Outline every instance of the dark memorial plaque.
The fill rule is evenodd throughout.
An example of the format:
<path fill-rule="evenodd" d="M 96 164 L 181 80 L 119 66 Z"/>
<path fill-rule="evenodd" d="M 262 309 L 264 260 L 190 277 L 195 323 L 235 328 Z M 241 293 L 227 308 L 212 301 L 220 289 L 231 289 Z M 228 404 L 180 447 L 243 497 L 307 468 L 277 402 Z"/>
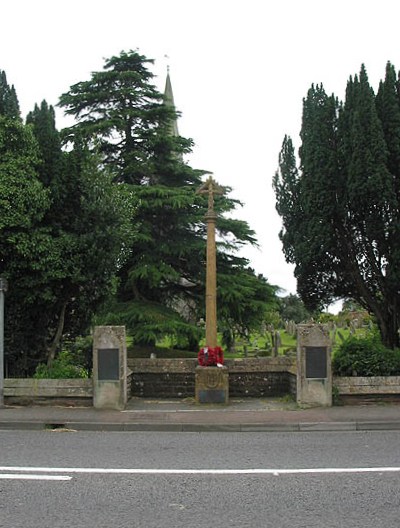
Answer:
<path fill-rule="evenodd" d="M 199 397 L 199 403 L 208 403 L 212 404 L 213 403 L 217 404 L 226 402 L 226 395 L 224 389 L 203 389 L 199 391 L 198 399 Z"/>
<path fill-rule="evenodd" d="M 98 381 L 117 381 L 120 379 L 119 366 L 119 348 L 113 349 L 98 349 Z"/>
<path fill-rule="evenodd" d="M 306 378 L 319 378 L 319 379 L 327 377 L 327 347 L 310 346 L 305 348 L 306 375 Z"/>

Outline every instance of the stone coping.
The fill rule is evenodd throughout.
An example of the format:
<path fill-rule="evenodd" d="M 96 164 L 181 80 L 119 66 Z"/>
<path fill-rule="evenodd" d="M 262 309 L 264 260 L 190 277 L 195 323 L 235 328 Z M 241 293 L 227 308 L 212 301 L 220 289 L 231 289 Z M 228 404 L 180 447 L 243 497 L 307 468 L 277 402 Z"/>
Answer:
<path fill-rule="evenodd" d="M 337 389 L 340 395 L 354 395 L 358 394 L 362 395 L 373 394 L 400 394 L 400 376 L 373 376 L 371 377 L 333 377 L 333 384 Z"/>
<path fill-rule="evenodd" d="M 93 395 L 93 383 L 92 379 L 52 379 L 12 378 L 6 378 L 4 381 L 4 397 L 32 397 L 30 398 L 42 397 L 81 398 L 91 398 Z"/>
<path fill-rule="evenodd" d="M 224 363 L 231 373 L 240 372 L 290 372 L 296 375 L 296 358 L 288 357 L 265 357 L 261 358 L 248 358 L 226 359 Z M 195 373 L 198 362 L 196 358 L 180 358 L 176 359 L 156 358 L 128 358 L 128 365 L 131 370 L 136 373 L 155 373 L 159 372 L 164 373 Z"/>

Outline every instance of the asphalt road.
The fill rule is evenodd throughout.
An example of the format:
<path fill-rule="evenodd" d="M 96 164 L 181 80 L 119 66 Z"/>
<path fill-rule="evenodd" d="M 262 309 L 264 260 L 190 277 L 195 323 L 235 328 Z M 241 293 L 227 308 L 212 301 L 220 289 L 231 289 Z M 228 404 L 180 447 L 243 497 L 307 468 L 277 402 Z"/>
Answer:
<path fill-rule="evenodd" d="M 304 527 L 373 527 L 398 528 L 400 521 L 400 432 L 295 433 L 120 433 L 28 432 L 2 431 L 0 435 L 0 528 L 114 527 L 184 528 L 260 527 L 289 528 Z"/>

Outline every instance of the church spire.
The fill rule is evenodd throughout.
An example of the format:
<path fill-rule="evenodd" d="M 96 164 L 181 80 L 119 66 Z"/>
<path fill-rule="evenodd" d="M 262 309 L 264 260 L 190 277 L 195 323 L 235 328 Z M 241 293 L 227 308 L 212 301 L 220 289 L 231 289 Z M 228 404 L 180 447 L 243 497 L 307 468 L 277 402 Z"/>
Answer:
<path fill-rule="evenodd" d="M 175 107 L 173 94 L 169 71 L 169 66 L 167 70 L 167 75 L 164 94 L 164 104 L 169 107 L 173 108 L 175 111 Z M 170 131 L 171 135 L 176 137 L 179 136 L 178 126 L 177 122 L 177 118 L 174 118 L 170 126 Z"/>

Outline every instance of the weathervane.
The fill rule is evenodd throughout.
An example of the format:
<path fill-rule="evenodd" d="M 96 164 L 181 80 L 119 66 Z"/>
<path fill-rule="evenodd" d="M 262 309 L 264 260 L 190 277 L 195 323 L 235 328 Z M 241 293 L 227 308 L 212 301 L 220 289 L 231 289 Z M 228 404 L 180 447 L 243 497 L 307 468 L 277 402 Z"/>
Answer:
<path fill-rule="evenodd" d="M 167 74 L 169 74 L 170 70 L 170 66 L 168 62 L 167 63 Z M 168 61 L 170 57 L 168 56 L 170 55 L 164 54 L 164 58 L 168 60 L 166 61 Z"/>

